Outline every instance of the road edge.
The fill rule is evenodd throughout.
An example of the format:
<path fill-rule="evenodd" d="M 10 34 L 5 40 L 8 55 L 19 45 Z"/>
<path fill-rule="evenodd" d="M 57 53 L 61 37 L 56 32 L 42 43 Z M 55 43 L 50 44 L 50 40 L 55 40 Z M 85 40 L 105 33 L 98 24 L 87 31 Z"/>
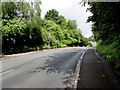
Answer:
<path fill-rule="evenodd" d="M 87 49 L 85 50 L 84 50 L 80 58 L 79 57 L 79 61 L 76 66 L 75 72 L 75 76 L 74 83 L 73 90 L 76 90 L 77 89 L 77 85 L 79 77 L 79 75 L 81 68 L 83 60 L 83 58 L 88 49 Z"/>
<path fill-rule="evenodd" d="M 61 47 L 63 48 L 58 48 L 48 49 L 34 50 L 33 51 L 23 52 L 15 54 L 5 55 L 4 54 L 0 55 L 0 61 L 6 60 L 10 60 L 9 59 L 21 56 L 32 54 L 41 52 L 45 52 L 51 50 L 51 51 L 54 50 L 58 50 L 66 48 L 74 48 L 72 47 Z"/>

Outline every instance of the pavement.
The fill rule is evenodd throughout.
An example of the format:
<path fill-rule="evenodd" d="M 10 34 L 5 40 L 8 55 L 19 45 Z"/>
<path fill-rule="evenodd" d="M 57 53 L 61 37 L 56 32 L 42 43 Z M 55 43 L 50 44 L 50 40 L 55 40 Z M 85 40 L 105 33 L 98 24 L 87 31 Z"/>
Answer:
<path fill-rule="evenodd" d="M 79 74 L 79 79 L 77 85 L 78 88 L 76 89 L 79 90 L 81 88 L 120 88 L 120 84 L 112 70 L 109 64 L 99 55 L 94 48 L 92 48 L 88 50 L 87 51 L 84 56 L 82 62 L 82 63 Z"/>

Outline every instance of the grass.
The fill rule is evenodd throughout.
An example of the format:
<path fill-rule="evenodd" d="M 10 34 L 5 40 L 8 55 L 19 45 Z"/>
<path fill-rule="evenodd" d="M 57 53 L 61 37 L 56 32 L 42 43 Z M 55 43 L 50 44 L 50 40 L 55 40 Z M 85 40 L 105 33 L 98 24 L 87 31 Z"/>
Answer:
<path fill-rule="evenodd" d="M 118 48 L 120 48 L 119 44 L 119 40 L 116 41 L 110 44 L 106 45 L 102 44 L 102 42 L 100 41 L 97 46 L 98 47 L 96 47 L 98 51 L 102 54 L 104 58 L 106 58 L 108 62 L 111 62 L 114 66 L 115 69 L 119 71 L 120 71 L 120 49 Z"/>

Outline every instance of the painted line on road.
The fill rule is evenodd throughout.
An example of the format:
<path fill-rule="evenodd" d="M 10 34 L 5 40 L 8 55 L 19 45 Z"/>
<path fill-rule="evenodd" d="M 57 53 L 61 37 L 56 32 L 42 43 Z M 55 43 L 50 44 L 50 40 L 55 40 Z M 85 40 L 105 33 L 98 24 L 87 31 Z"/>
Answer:
<path fill-rule="evenodd" d="M 0 74 L 1 75 L 5 74 L 14 70 L 15 69 L 10 69 L 6 71 L 1 73 Z"/>
<path fill-rule="evenodd" d="M 80 70 L 81 70 L 81 66 L 83 59 L 84 56 L 88 49 L 87 49 L 85 50 L 84 50 L 80 58 L 78 59 L 80 59 L 76 66 L 75 75 L 75 79 L 74 83 L 75 83 L 73 87 L 74 90 L 78 89 L 77 88 L 78 79 Z"/>

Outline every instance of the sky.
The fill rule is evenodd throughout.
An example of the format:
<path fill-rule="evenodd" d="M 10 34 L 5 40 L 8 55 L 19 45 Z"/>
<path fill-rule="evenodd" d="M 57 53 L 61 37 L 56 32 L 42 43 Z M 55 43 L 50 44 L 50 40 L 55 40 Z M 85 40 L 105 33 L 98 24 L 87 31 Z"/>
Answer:
<path fill-rule="evenodd" d="M 76 20 L 77 22 L 78 28 L 80 28 L 83 35 L 88 38 L 89 37 L 92 35 L 91 28 L 91 24 L 93 23 L 86 23 L 88 16 L 89 16 L 93 15 L 88 11 L 86 13 L 86 11 L 89 6 L 87 4 L 85 7 L 79 4 L 80 0 L 40 0 L 42 1 L 41 8 L 42 12 L 41 15 L 43 19 L 44 17 L 44 16 L 48 10 L 55 9 L 59 12 L 60 15 L 62 15 L 67 19 Z"/>

